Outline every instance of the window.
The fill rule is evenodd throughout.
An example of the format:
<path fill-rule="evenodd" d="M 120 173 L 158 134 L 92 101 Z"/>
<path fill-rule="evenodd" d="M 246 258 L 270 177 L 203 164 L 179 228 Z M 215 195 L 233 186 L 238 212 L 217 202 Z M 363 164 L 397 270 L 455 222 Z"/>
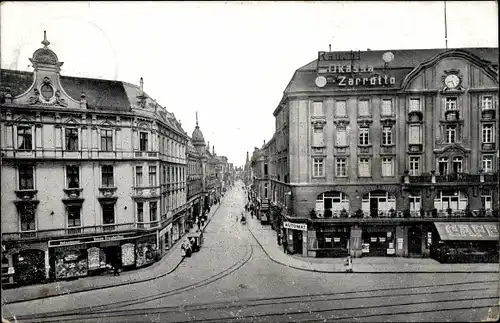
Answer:
<path fill-rule="evenodd" d="M 342 117 L 347 116 L 346 105 L 346 101 L 336 101 L 335 104 L 335 115 L 338 117 Z"/>
<path fill-rule="evenodd" d="M 18 127 L 17 128 L 17 138 L 18 150 L 32 150 L 32 128 L 28 126 L 20 126 Z"/>
<path fill-rule="evenodd" d="M 136 186 L 141 186 L 143 183 L 143 177 L 142 166 L 136 166 Z"/>
<path fill-rule="evenodd" d="M 27 204 L 23 204 L 18 207 L 21 223 L 21 231 L 32 231 L 36 230 L 35 216 L 36 212 L 36 208 Z"/>
<path fill-rule="evenodd" d="M 382 158 L 382 176 L 385 177 L 389 177 L 394 176 L 393 169 L 393 159 L 391 158 Z"/>
<path fill-rule="evenodd" d="M 268 185 L 266 182 L 264 185 L 264 198 L 268 198 Z"/>
<path fill-rule="evenodd" d="M 455 173 L 462 173 L 463 171 L 463 158 L 461 157 L 454 157 L 453 160 L 452 165 L 454 174 Z"/>
<path fill-rule="evenodd" d="M 414 193 L 410 193 L 409 198 L 410 206 L 409 210 L 415 212 L 420 211 L 421 207 L 421 196 Z"/>
<path fill-rule="evenodd" d="M 371 177 L 370 160 L 369 158 L 360 158 L 358 167 L 359 177 Z"/>
<path fill-rule="evenodd" d="M 266 162 L 264 165 L 264 175 L 268 175 L 268 165 Z"/>
<path fill-rule="evenodd" d="M 418 176 L 420 173 L 419 164 L 420 166 L 420 157 L 418 156 L 411 156 L 409 159 L 409 175 L 412 176 Z"/>
<path fill-rule="evenodd" d="M 140 135 L 140 151 L 147 151 L 148 149 L 148 134 L 144 132 L 141 132 Z"/>
<path fill-rule="evenodd" d="M 30 190 L 34 189 L 34 170 L 33 166 L 24 165 L 20 165 L 18 170 L 19 172 L 19 190 Z"/>
<path fill-rule="evenodd" d="M 157 221 L 157 202 L 150 202 L 149 204 L 150 210 L 149 208 L 150 214 L 150 222 L 154 222 Z"/>
<path fill-rule="evenodd" d="M 336 145 L 339 146 L 347 146 L 347 133 L 346 129 L 337 129 L 336 134 Z"/>
<path fill-rule="evenodd" d="M 80 206 L 69 206 L 67 207 L 68 219 L 68 227 L 80 227 L 81 225 Z"/>
<path fill-rule="evenodd" d="M 335 171 L 336 176 L 339 177 L 347 177 L 347 158 L 336 158 Z"/>
<path fill-rule="evenodd" d="M 113 166 L 111 165 L 104 165 L 101 170 L 102 174 L 102 187 L 113 187 L 114 185 Z"/>
<path fill-rule="evenodd" d="M 494 142 L 493 133 L 493 124 L 482 124 L 482 142 L 485 143 L 492 143 Z"/>
<path fill-rule="evenodd" d="M 143 202 L 137 202 L 137 222 L 140 223 L 144 222 L 144 206 Z"/>
<path fill-rule="evenodd" d="M 389 116 L 393 114 L 392 109 L 392 100 L 382 100 L 382 108 L 381 115 L 384 116 Z"/>
<path fill-rule="evenodd" d="M 152 186 L 156 186 L 156 171 L 157 167 L 155 166 L 149 166 L 149 185 Z"/>
<path fill-rule="evenodd" d="M 493 155 L 483 155 L 482 160 L 482 168 L 485 174 L 486 173 L 492 173 L 493 171 Z"/>
<path fill-rule="evenodd" d="M 66 150 L 69 151 L 78 151 L 78 129 L 76 128 L 66 128 L 65 130 L 66 146 Z"/>
<path fill-rule="evenodd" d="M 67 188 L 78 188 L 80 187 L 79 182 L 79 166 L 77 165 L 68 165 L 67 164 L 66 169 Z"/>
<path fill-rule="evenodd" d="M 313 163 L 313 176 L 315 177 L 319 177 L 324 176 L 324 159 L 322 158 L 314 158 Z"/>
<path fill-rule="evenodd" d="M 448 158 L 446 157 L 441 157 L 440 159 L 439 157 L 438 166 L 439 174 L 442 175 L 447 175 L 448 173 Z"/>
<path fill-rule="evenodd" d="M 445 105 L 446 111 L 453 110 L 457 110 L 457 98 L 455 97 L 447 97 L 445 101 Z"/>
<path fill-rule="evenodd" d="M 383 127 L 382 132 L 382 144 L 385 145 L 391 145 L 392 143 L 392 127 Z"/>
<path fill-rule="evenodd" d="M 162 176 L 163 180 L 162 184 L 167 184 L 166 168 L 166 166 L 163 166 L 162 170 L 163 174 Z"/>
<path fill-rule="evenodd" d="M 446 125 L 446 143 L 455 143 L 456 141 L 456 126 L 452 125 L 448 125 L 447 127 Z"/>
<path fill-rule="evenodd" d="M 323 102 L 313 102 L 313 115 L 316 116 L 323 116 Z"/>
<path fill-rule="evenodd" d="M 369 103 L 369 101 L 367 100 L 361 100 L 359 101 L 358 110 L 358 115 L 361 116 L 370 116 Z"/>
<path fill-rule="evenodd" d="M 481 193 L 482 209 L 483 207 L 485 211 L 489 211 L 492 210 L 492 194 L 490 190 L 483 190 Z"/>
<path fill-rule="evenodd" d="M 314 128 L 313 131 L 313 147 L 324 147 L 324 137 L 323 130 L 321 129 Z"/>
<path fill-rule="evenodd" d="M 493 109 L 493 97 L 491 96 L 484 96 L 482 99 L 482 110 L 486 110 Z"/>
<path fill-rule="evenodd" d="M 110 224 L 114 224 L 115 222 L 115 215 L 114 204 L 102 204 L 102 208 L 103 222 L 104 225 Z"/>
<path fill-rule="evenodd" d="M 421 142 L 422 135 L 421 137 L 421 126 L 419 125 L 413 125 L 409 127 L 409 144 L 421 144 L 422 140 Z"/>
<path fill-rule="evenodd" d="M 360 127 L 359 130 L 359 145 L 369 145 L 369 128 L 367 127 Z"/>
<path fill-rule="evenodd" d="M 419 98 L 413 98 L 409 100 L 409 112 L 416 111 L 421 111 L 420 100 Z"/>
<path fill-rule="evenodd" d="M 112 130 L 101 130 L 101 150 L 104 151 L 113 151 L 113 134 Z"/>

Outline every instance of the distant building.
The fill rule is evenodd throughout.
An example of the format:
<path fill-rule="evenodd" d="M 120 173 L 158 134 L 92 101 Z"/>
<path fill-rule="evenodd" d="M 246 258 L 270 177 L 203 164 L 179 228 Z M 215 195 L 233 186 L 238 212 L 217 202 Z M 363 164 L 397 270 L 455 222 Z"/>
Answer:
<path fill-rule="evenodd" d="M 281 226 L 291 252 L 313 257 L 354 255 L 409 256 L 429 256 L 431 246 L 444 239 L 443 227 L 453 231 L 477 250 L 497 250 L 498 230 L 498 153 L 499 149 L 498 88 L 498 48 L 445 49 L 350 52 L 319 52 L 317 59 L 297 70 L 286 88 L 282 99 L 275 111 L 276 125 L 274 137 L 253 155 L 254 194 L 261 198 L 269 198 L 282 209 Z M 250 170 L 245 168 L 245 180 L 249 178 Z"/>

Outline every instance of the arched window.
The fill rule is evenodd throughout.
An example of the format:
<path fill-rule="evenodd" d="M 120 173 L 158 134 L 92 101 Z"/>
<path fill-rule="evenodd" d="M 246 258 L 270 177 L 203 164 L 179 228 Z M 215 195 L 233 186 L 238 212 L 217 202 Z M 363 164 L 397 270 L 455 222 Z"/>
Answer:
<path fill-rule="evenodd" d="M 339 217 L 342 210 L 344 209 L 349 212 L 349 200 L 347 194 L 337 191 L 331 191 L 329 192 L 322 193 L 317 196 L 315 209 L 318 217 L 322 217 L 325 216 L 325 212 L 327 213 L 327 217 L 329 212 L 332 212 L 330 216 Z"/>
<path fill-rule="evenodd" d="M 363 196 L 362 201 L 362 210 L 363 212 L 372 216 L 388 216 L 391 209 L 396 210 L 396 199 L 394 195 L 386 191 L 381 190 L 377 190 L 368 193 Z"/>

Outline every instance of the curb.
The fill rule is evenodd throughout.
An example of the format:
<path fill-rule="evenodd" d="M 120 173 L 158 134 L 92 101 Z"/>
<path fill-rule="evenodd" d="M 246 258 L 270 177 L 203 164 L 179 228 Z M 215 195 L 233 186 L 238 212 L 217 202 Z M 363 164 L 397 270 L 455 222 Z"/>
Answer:
<path fill-rule="evenodd" d="M 498 271 L 489 270 L 487 271 L 466 271 L 462 270 L 458 271 L 357 271 L 353 270 L 350 274 L 419 274 L 456 273 L 493 273 L 498 274 Z M 303 268 L 281 262 L 270 255 L 253 233 L 251 229 L 247 227 L 249 231 L 253 237 L 267 256 L 270 259 L 274 262 L 281 265 L 298 270 L 311 272 L 324 273 L 329 273 L 348 274 L 348 272 L 339 270 L 333 271 Z"/>
<path fill-rule="evenodd" d="M 101 290 L 106 289 L 145 282 L 157 279 L 168 275 L 175 271 L 180 265 L 184 261 L 185 257 L 181 257 L 181 260 L 169 271 L 153 277 L 127 281 L 114 284 L 110 284 L 97 287 L 86 287 L 76 290 L 64 292 L 60 292 L 52 295 L 42 296 L 27 298 L 20 300 L 9 301 L 5 301 L 2 305 L 6 305 L 20 303 L 37 300 L 50 298 L 60 296 L 81 293 L 94 290 Z M 201 231 L 203 232 L 218 211 L 220 207 L 222 202 L 225 198 L 225 195 L 218 204 L 213 214 L 207 222 Z M 182 239 L 188 233 L 184 233 L 184 235 L 174 244 L 170 250 L 171 253 L 177 245 L 181 243 Z M 168 253 L 161 259 L 167 258 L 169 255 Z M 150 266 L 146 267 L 141 270 L 147 270 Z"/>

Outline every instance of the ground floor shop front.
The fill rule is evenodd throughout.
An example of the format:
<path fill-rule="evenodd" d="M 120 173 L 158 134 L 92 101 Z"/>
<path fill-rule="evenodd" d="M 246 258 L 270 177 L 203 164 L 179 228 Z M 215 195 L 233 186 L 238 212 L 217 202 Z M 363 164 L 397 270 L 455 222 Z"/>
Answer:
<path fill-rule="evenodd" d="M 288 253 L 299 254 L 305 257 L 345 257 L 349 255 L 353 257 L 436 257 L 441 254 L 445 254 L 451 248 L 462 255 L 454 258 L 461 262 L 485 262 L 498 261 L 498 223 L 492 222 L 466 222 L 438 221 L 392 223 L 388 222 L 370 223 L 350 223 L 344 222 L 329 223 L 325 221 L 314 221 L 294 222 L 289 219 L 283 219 L 278 239 Z"/>

